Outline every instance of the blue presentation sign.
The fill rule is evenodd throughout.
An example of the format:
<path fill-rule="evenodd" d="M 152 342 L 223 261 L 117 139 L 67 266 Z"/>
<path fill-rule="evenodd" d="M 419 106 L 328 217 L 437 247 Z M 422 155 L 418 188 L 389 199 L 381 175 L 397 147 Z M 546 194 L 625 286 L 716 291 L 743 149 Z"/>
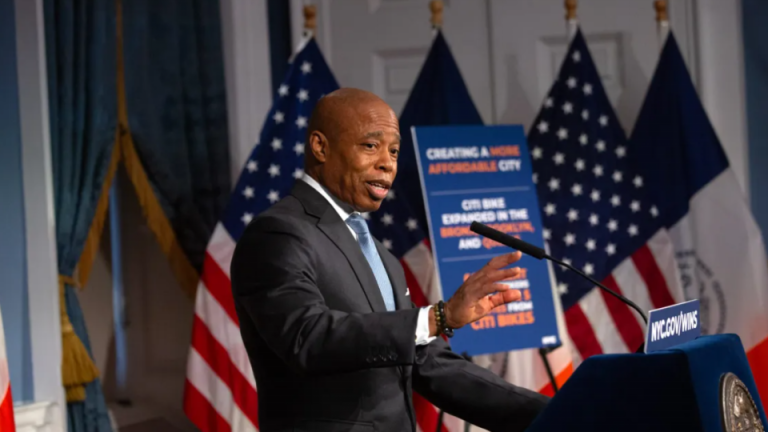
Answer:
<path fill-rule="evenodd" d="M 532 169 L 523 127 L 517 126 L 464 126 L 416 127 L 412 128 L 430 228 L 431 242 L 444 299 L 450 298 L 464 281 L 494 256 L 510 252 L 508 248 L 494 241 L 480 237 L 469 229 L 471 222 L 477 221 L 543 248 L 541 216 L 535 186 L 532 181 Z M 523 269 L 518 279 L 503 281 L 512 288 L 521 290 L 522 300 L 496 309 L 490 315 L 455 332 L 451 344 L 454 351 L 475 355 L 546 346 L 556 346 L 560 344 L 547 262 L 525 256 L 515 265 Z"/>
<path fill-rule="evenodd" d="M 645 349 L 646 353 L 667 349 L 695 339 L 701 334 L 700 317 L 700 304 L 698 299 L 689 301 L 650 311 L 648 325 L 646 333 Z"/>

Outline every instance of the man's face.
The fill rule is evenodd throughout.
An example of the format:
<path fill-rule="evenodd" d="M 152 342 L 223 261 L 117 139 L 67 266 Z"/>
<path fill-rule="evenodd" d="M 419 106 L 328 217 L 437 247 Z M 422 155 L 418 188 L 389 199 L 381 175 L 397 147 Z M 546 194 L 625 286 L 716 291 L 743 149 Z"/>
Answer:
<path fill-rule="evenodd" d="M 323 146 L 325 150 L 322 171 L 322 183 L 339 199 L 353 206 L 357 211 L 368 212 L 378 210 L 390 189 L 397 173 L 397 160 L 400 147 L 400 138 L 398 120 L 390 107 L 380 100 L 364 102 L 344 110 L 345 115 L 336 119 L 338 127 L 335 133 L 326 136 L 327 143 Z M 313 133 L 309 140 L 313 148 L 320 144 L 321 134 Z"/>

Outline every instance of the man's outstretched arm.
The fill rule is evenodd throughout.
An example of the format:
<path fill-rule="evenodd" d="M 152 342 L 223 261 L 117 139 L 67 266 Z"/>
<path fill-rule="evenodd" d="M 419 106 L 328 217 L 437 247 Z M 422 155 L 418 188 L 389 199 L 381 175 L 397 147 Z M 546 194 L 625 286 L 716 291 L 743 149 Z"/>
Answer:
<path fill-rule="evenodd" d="M 447 412 L 493 432 L 500 431 L 524 431 L 548 403 L 549 398 L 533 391 L 512 385 L 493 373 L 468 361 L 450 350 L 447 343 L 440 337 L 427 345 L 417 348 L 413 373 L 413 386 L 414 390 Z"/>

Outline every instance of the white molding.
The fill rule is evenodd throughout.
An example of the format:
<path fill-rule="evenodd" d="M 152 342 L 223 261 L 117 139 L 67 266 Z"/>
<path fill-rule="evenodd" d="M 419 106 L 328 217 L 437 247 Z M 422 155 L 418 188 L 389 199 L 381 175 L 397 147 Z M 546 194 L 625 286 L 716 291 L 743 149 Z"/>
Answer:
<path fill-rule="evenodd" d="M 371 53 L 372 91 L 384 99 L 392 108 L 395 112 L 400 113 L 403 109 L 412 88 L 417 78 L 429 50 L 429 46 L 415 46 L 409 48 L 375 51 Z"/>
<path fill-rule="evenodd" d="M 232 178 L 235 182 L 242 169 L 246 159 L 258 141 L 263 121 L 272 103 L 271 74 L 266 0 L 222 0 L 220 6 L 222 25 L 222 39 L 224 56 L 230 143 L 230 158 Z"/>
<path fill-rule="evenodd" d="M 34 386 L 34 396 L 36 400 L 50 400 L 49 404 L 64 406 L 65 402 L 61 374 L 61 338 L 59 310 L 59 301 L 52 172 L 50 148 L 50 137 L 43 11 L 42 0 L 15 0 L 18 79 L 22 150 L 23 183 L 25 207 L 25 220 L 27 260 L 27 285 L 29 300 L 30 338 Z M 57 410 L 48 417 L 53 430 L 60 430 L 65 424 L 63 410 Z"/>
<path fill-rule="evenodd" d="M 379 11 L 382 6 L 387 7 L 409 7 L 412 5 L 410 1 L 406 0 L 367 0 L 369 13 L 373 14 Z M 444 10 L 450 7 L 450 0 L 444 0 Z"/>
<path fill-rule="evenodd" d="M 66 427 L 62 424 L 57 421 L 61 416 L 60 410 L 58 404 L 54 402 L 47 401 L 41 402 L 14 406 L 14 412 L 16 432 L 64 432 Z"/>

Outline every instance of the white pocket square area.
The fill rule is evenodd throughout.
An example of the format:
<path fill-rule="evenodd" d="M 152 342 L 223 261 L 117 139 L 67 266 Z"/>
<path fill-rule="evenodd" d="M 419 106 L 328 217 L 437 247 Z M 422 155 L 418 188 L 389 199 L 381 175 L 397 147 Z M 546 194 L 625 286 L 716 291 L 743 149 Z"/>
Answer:
<path fill-rule="evenodd" d="M 408 296 L 410 295 L 409 287 L 408 289 L 407 287 L 405 295 Z"/>

